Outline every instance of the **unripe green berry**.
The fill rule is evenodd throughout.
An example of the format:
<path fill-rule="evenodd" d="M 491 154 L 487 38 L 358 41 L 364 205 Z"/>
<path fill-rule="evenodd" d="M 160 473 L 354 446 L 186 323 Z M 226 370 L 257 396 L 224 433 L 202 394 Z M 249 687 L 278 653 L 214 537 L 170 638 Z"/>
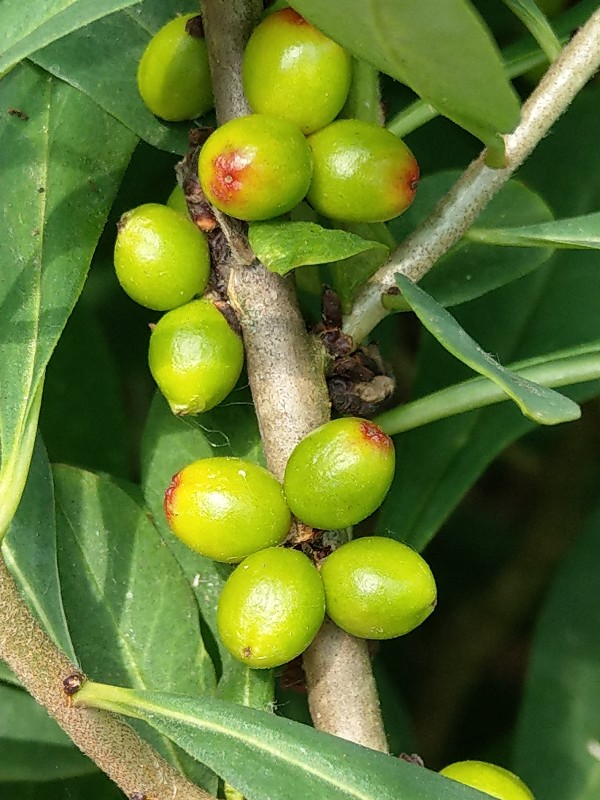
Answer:
<path fill-rule="evenodd" d="M 482 761 L 468 760 L 454 763 L 441 770 L 440 774 L 486 793 L 497 800 L 535 800 L 534 796 L 527 786 L 513 773 L 501 767 Z"/>
<path fill-rule="evenodd" d="M 272 14 L 260 23 L 248 41 L 243 59 L 243 83 L 248 102 L 254 112 L 281 117 L 297 125 L 305 134 L 312 133 L 332 121 L 342 109 L 348 94 L 351 78 L 351 60 L 346 51 L 303 18 L 290 7 Z"/>
<path fill-rule="evenodd" d="M 401 140 L 385 129 L 366 121 L 349 119 L 336 121 L 307 138 L 313 154 L 313 178 L 306 198 L 316 211 L 333 220 L 353 222 L 383 222 L 398 216 L 410 205 L 414 197 L 419 177 L 419 168 L 411 151 Z"/>
<path fill-rule="evenodd" d="M 312 172 L 312 162 L 309 148 L 299 128 L 285 119 L 256 114 L 231 120 L 214 131 L 202 147 L 199 159 L 199 176 L 202 188 L 208 200 L 218 209 L 234 217 L 247 221 L 268 219 L 288 212 L 304 198 L 309 186 Z"/>
<path fill-rule="evenodd" d="M 203 37 L 188 32 L 188 28 L 197 29 L 201 26 L 188 23 L 199 18 L 193 13 L 175 18 L 162 27 L 150 41 L 143 54 L 138 67 L 137 79 L 139 92 L 145 104 L 151 112 L 162 119 L 169 121 L 189 120 L 204 114 L 213 107 L 213 99 L 206 43 Z"/>
<path fill-rule="evenodd" d="M 387 538 L 374 536 L 353 540 L 341 546 L 322 562 L 321 575 L 325 589 L 328 616 L 341 628 L 356 637 L 372 639 L 389 639 L 406 634 L 422 623 L 434 609 L 437 595 L 435 582 L 429 566 L 418 553 L 406 545 Z"/>
<path fill-rule="evenodd" d="M 244 355 L 241 338 L 234 332 L 218 309 L 208 299 L 199 299 L 191 302 L 164 315 L 152 331 L 149 348 L 149 366 L 154 379 L 175 414 L 198 414 L 209 410 L 221 402 L 233 389 L 241 373 Z"/>
<path fill-rule="evenodd" d="M 189 302 L 194 296 L 202 294 L 207 285 L 210 271 L 210 255 L 206 236 L 184 215 L 167 206 L 158 204 L 146 204 L 124 214 L 119 222 L 114 254 L 114 264 L 117 277 L 123 289 L 133 300 L 150 309 L 163 311 L 175 308 Z"/>
<path fill-rule="evenodd" d="M 255 553 L 244 560 L 229 577 L 222 591 L 217 612 L 218 629 L 222 642 L 234 657 L 253 668 L 269 668 L 284 664 L 301 654 L 312 641 L 323 621 L 325 610 L 324 590 L 318 571 L 307 557 L 296 550 L 280 548 L 269 548 Z"/>
<path fill-rule="evenodd" d="M 271 473 L 256 464 L 235 457 L 214 457 L 199 460 L 185 467 L 175 475 L 166 491 L 164 501 L 165 514 L 170 528 L 186 545 L 200 554 L 220 562 L 234 563 L 261 549 L 283 543 L 291 523 L 291 516 L 284 497 L 281 485 Z"/>
<path fill-rule="evenodd" d="M 288 503 L 294 515 L 305 524 L 322 529 L 336 529 L 351 526 L 366 518 L 379 507 L 389 488 L 394 474 L 395 458 L 393 442 L 377 425 L 370 421 L 358 418 L 346 417 L 329 422 L 308 434 L 293 450 L 285 470 L 284 489 Z"/>
<path fill-rule="evenodd" d="M 187 216 L 189 216 L 187 203 L 182 189 L 180 185 L 176 183 L 167 200 L 167 206 Z"/>

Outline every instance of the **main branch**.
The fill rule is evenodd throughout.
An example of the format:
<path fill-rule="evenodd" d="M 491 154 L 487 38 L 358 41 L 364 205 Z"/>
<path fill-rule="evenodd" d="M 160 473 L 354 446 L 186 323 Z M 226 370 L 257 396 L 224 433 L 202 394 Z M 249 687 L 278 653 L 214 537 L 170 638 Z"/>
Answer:
<path fill-rule="evenodd" d="M 238 314 L 243 333 L 249 378 L 267 462 L 273 473 L 282 480 L 287 459 L 298 442 L 313 429 L 329 419 L 329 400 L 324 377 L 322 356 L 312 343 L 298 307 L 293 279 L 270 273 L 259 261 L 247 259 L 248 246 L 232 221 L 221 218 L 232 249 L 232 257 L 229 296 Z M 326 624 L 314 641 L 307 656 L 306 666 L 311 712 L 316 727 L 375 749 L 386 750 L 386 744 L 376 690 L 365 644 Z M 201 0 L 204 26 L 208 48 L 218 122 L 251 113 L 244 96 L 241 78 L 241 64 L 246 40 L 261 11 L 262 4 L 256 0 Z"/>
<path fill-rule="evenodd" d="M 358 344 L 388 314 L 381 301 L 382 295 L 395 286 L 395 274 L 402 273 L 415 282 L 419 281 L 464 233 L 503 185 L 528 156 L 570 104 L 575 96 L 600 67 L 600 9 L 595 12 L 564 49 L 522 108 L 522 120 L 513 133 L 505 137 L 506 153 L 505 168 L 493 169 L 486 166 L 486 150 L 467 169 L 455 185 L 438 204 L 431 215 L 401 244 L 388 261 L 367 283 L 358 294 L 351 311 L 344 323 L 344 331 Z"/>

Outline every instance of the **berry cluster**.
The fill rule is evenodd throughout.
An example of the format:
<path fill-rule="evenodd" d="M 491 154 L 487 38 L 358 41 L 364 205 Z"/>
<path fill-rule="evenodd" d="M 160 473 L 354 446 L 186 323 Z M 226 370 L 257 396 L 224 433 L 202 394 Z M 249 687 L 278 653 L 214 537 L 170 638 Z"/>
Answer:
<path fill-rule="evenodd" d="M 325 613 L 344 630 L 361 638 L 386 639 L 406 634 L 423 622 L 435 607 L 436 587 L 431 571 L 421 556 L 404 544 L 382 537 L 373 536 L 349 541 L 322 559 L 318 570 L 303 552 L 284 546 L 294 516 L 305 525 L 322 530 L 338 529 L 357 524 L 376 510 L 389 490 L 394 471 L 393 441 L 373 422 L 357 418 L 343 418 L 327 423 L 306 436 L 291 453 L 282 485 L 266 469 L 238 458 L 219 457 L 197 460 L 176 474 L 166 492 L 164 505 L 167 521 L 176 535 L 196 552 L 221 562 L 240 563 L 225 584 L 218 607 L 218 627 L 223 643 L 237 659 L 255 668 L 275 667 L 287 662 L 306 650 L 323 621 Z"/>

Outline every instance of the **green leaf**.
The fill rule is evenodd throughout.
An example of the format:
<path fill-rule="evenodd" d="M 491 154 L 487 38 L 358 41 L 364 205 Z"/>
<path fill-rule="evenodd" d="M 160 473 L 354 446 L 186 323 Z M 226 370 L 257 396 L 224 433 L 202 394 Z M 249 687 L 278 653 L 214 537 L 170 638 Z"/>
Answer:
<path fill-rule="evenodd" d="M 213 456 L 238 456 L 264 465 L 257 422 L 248 391 L 238 389 L 233 392 L 226 401 L 211 411 L 196 417 L 175 417 L 164 399 L 158 392 L 153 402 L 144 433 L 142 452 L 142 484 L 145 497 L 161 535 L 175 556 L 194 591 L 201 613 L 213 636 L 221 663 L 222 673 L 218 689 L 219 696 L 239 703 L 260 708 L 269 708 L 273 700 L 272 672 L 252 670 L 239 662 L 222 646 L 217 630 L 216 611 L 221 589 L 231 571 L 231 567 L 201 556 L 184 545 L 172 532 L 166 522 L 163 507 L 164 493 L 173 475 L 186 465 L 198 459 Z"/>
<path fill-rule="evenodd" d="M 584 531 L 559 571 L 541 614 L 533 643 L 524 699 L 517 730 L 516 749 L 516 765 L 519 773 L 538 797 L 548 800 L 596 800 L 600 790 L 600 686 L 598 679 L 600 668 L 600 608 L 598 604 L 598 565 L 600 558 L 600 509 L 596 508 Z"/>
<path fill-rule="evenodd" d="M 479 243 L 474 239 L 480 227 L 489 228 L 513 227 L 517 225 L 543 223 L 552 219 L 552 213 L 541 197 L 518 181 L 511 180 L 504 186 L 483 211 L 469 233 L 444 255 L 418 285 L 445 307 L 453 306 L 471 300 L 520 278 L 539 268 L 552 256 L 553 250 L 540 243 L 536 249 L 517 247 L 510 249 L 496 249 Z M 429 176 L 421 180 L 415 201 L 407 211 L 388 225 L 399 243 L 431 214 L 437 202 L 451 187 L 461 174 L 457 171 L 446 171 Z M 407 310 L 401 299 L 390 297 L 385 304 L 395 310 Z"/>
<path fill-rule="evenodd" d="M 519 102 L 504 72 L 501 57 L 489 31 L 470 3 L 465 0 L 384 0 L 340 0 L 324 3 L 319 0 L 292 0 L 291 5 L 304 16 L 356 56 L 411 87 L 420 96 L 443 114 L 488 144 L 497 143 L 497 133 L 510 132 L 519 121 Z"/>
<path fill-rule="evenodd" d="M 96 771 L 95 765 L 79 751 L 53 719 L 48 714 L 26 691 L 17 687 L 0 684 L 0 707 L 3 711 L 0 715 L 0 782 L 9 781 L 43 781 L 89 774 Z"/>
<path fill-rule="evenodd" d="M 5 662 L 0 661 L 0 682 L 7 683 L 16 686 L 21 686 L 20 682 L 16 676 L 9 668 Z"/>
<path fill-rule="evenodd" d="M 162 542 L 145 509 L 110 480 L 72 467 L 60 466 L 54 472 L 61 585 L 71 637 L 83 671 L 141 688 L 159 688 L 195 695 L 214 692 L 214 667 L 203 644 L 194 596 L 176 561 Z M 153 742 L 167 759 L 210 789 L 215 782 L 202 769 L 185 759 L 168 743 Z"/>
<path fill-rule="evenodd" d="M 533 383 L 503 367 L 490 355 L 483 350 L 466 332 L 454 318 L 421 289 L 404 276 L 397 274 L 395 279 L 404 296 L 423 324 L 450 353 L 477 372 L 491 380 L 503 389 L 509 397 L 513 399 L 525 416 L 540 424 L 557 424 L 579 418 L 581 412 L 577 404 L 568 398 L 552 390 Z"/>
<path fill-rule="evenodd" d="M 445 418 L 504 401 L 509 399 L 503 389 L 489 379 L 480 377 L 449 386 L 380 414 L 376 419 L 377 424 L 390 436 Z M 568 349 L 509 365 L 509 369 L 523 378 L 547 387 L 567 386 L 600 379 L 600 342 Z"/>
<path fill-rule="evenodd" d="M 538 247 L 543 244 L 558 248 L 593 249 L 600 249 L 600 212 L 592 214 L 535 225 L 523 226 L 515 228 L 501 228 L 497 229 L 478 226 L 467 232 L 466 238 L 489 245 L 498 245 L 514 247 Z"/>
<path fill-rule="evenodd" d="M 115 358 L 109 347 L 103 332 L 89 304 L 79 303 L 70 317 L 47 368 L 40 419 L 40 428 L 51 462 L 66 463 L 125 477 L 128 473 L 128 460 L 126 418 Z M 69 419 L 69 425 L 64 424 L 65 419 Z"/>
<path fill-rule="evenodd" d="M 296 800 L 300 797 L 320 800 L 410 800 L 484 800 L 486 795 L 445 778 L 436 773 L 285 719 L 222 701 L 190 698 L 155 692 L 140 692 L 88 682 L 77 695 L 76 703 L 102 708 L 144 719 L 196 758 L 202 759 L 249 800 L 261 800 L 266 797 L 276 800 Z"/>
<path fill-rule="evenodd" d="M 0 224 L 4 233 L 0 240 L 0 335 L 2 400 L 0 404 L 0 446 L 3 458 L 0 476 L 3 498 L 3 513 L 18 500 L 26 472 L 21 452 L 36 425 L 35 402 L 46 364 L 81 289 L 95 247 L 136 140 L 126 129 L 79 93 L 30 66 L 19 65 L 0 84 L 0 108 L 15 108 L 28 115 L 28 120 L 4 113 L 0 122 L 0 171 L 3 176 L 3 201 L 0 211 Z"/>
<path fill-rule="evenodd" d="M 125 800 L 125 796 L 109 778 L 102 773 L 94 775 L 58 781 L 6 783 L 0 783 L 0 797 L 12 800 L 60 800 Z"/>
<path fill-rule="evenodd" d="M 82 28 L 97 19 L 138 2 L 140 0 L 104 0 L 100 3 L 95 0 L 52 0 L 42 3 L 24 3 L 19 0 L 3 0 L 0 12 L 0 77 L 24 58 L 40 48 L 78 28 Z"/>
<path fill-rule="evenodd" d="M 49 72 L 77 89 L 145 141 L 157 147 L 180 154 L 185 153 L 188 147 L 188 133 L 192 122 L 174 124 L 161 121 L 148 110 L 141 99 L 137 86 L 137 67 L 143 52 L 153 35 L 169 20 L 179 13 L 198 10 L 193 0 L 146 0 L 138 7 L 122 11 L 103 18 L 82 30 L 78 30 L 34 54 L 32 60 Z M 90 58 L 90 52 L 101 54 L 101 58 Z"/>
<path fill-rule="evenodd" d="M 56 533 L 52 473 L 43 444 L 38 436 L 22 498 L 2 545 L 2 555 L 18 586 L 23 598 L 46 632 L 54 642 L 73 663 L 77 663 L 64 612 L 58 573 Z"/>
<path fill-rule="evenodd" d="M 270 271 L 283 275 L 298 267 L 313 264 L 321 264 L 338 261 L 371 250 L 383 250 L 386 256 L 388 249 L 380 241 L 368 241 L 355 234 L 339 229 L 327 229 L 315 223 L 304 222 L 268 221 L 264 222 L 251 223 L 249 227 L 249 238 L 252 249 L 258 258 Z"/>
<path fill-rule="evenodd" d="M 559 55 L 561 50 L 561 46 L 551 26 L 543 13 L 533 0 L 504 0 L 505 3 L 529 30 L 545 53 L 549 61 L 554 61 Z"/>

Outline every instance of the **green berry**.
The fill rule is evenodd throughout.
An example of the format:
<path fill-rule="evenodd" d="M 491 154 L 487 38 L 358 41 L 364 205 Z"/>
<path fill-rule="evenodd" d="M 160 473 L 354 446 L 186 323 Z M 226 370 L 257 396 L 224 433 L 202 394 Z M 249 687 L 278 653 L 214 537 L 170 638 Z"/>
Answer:
<path fill-rule="evenodd" d="M 366 518 L 379 507 L 389 488 L 394 474 L 395 456 L 392 440 L 374 423 L 364 419 L 348 417 L 329 422 L 308 434 L 293 450 L 285 470 L 284 489 L 288 503 L 294 515 L 305 524 L 322 529 L 336 529 L 351 526 Z"/>
<path fill-rule="evenodd" d="M 403 635 L 414 629 L 430 615 L 436 604 L 436 585 L 429 566 L 418 553 L 406 545 L 384 537 L 375 536 L 353 540 L 343 545 L 324 560 L 321 566 L 321 575 L 325 589 L 328 615 L 339 627 L 357 637 L 371 639 L 388 639 Z"/>
<path fill-rule="evenodd" d="M 189 120 L 204 114 L 213 107 L 213 100 L 206 42 L 197 32 L 202 27 L 195 21 L 200 19 L 193 13 L 178 17 L 170 21 L 153 36 L 142 55 L 138 68 L 137 79 L 139 92 L 146 106 L 153 114 L 167 121 Z"/>
<path fill-rule="evenodd" d="M 119 222 L 114 254 L 114 263 L 117 277 L 124 291 L 135 301 L 148 308 L 162 311 L 172 309 L 182 305 L 203 292 L 207 286 L 210 270 L 210 254 L 206 237 L 191 221 L 178 211 L 160 204 L 146 204 L 124 214 Z"/>
<path fill-rule="evenodd" d="M 217 613 L 218 630 L 223 643 L 234 657 L 253 668 L 269 668 L 284 664 L 301 654 L 308 646 L 316 634 L 324 618 L 325 604 L 323 585 L 317 570 L 306 556 L 296 550 L 280 548 L 269 548 L 250 555 L 232 573 L 222 590 Z"/>
<path fill-rule="evenodd" d="M 208 299 L 199 299 L 171 311 L 162 317 L 151 333 L 149 352 L 149 366 L 156 383 L 167 400 L 173 412 L 180 415 L 206 412 L 221 402 L 233 389 L 242 370 L 244 354 L 241 338 L 233 331 L 220 311 Z"/>
<path fill-rule="evenodd" d="M 351 79 L 351 60 L 346 51 L 305 20 L 290 7 L 270 15 L 255 29 L 247 44 L 243 62 L 243 83 L 248 102 L 254 112 L 281 117 L 295 124 L 306 134 L 314 132 L 331 122 L 341 110 L 347 98 Z"/>
<path fill-rule="evenodd" d="M 534 796 L 527 786 L 513 773 L 501 767 L 485 762 L 470 760 L 454 763 L 441 770 L 440 774 L 471 787 L 486 793 L 497 800 L 534 800 Z"/>
<path fill-rule="evenodd" d="M 348 119 L 336 121 L 309 137 L 308 141 L 313 155 L 313 178 L 306 198 L 316 211 L 333 220 L 353 222 L 382 222 L 398 216 L 410 205 L 414 197 L 419 176 L 419 168 L 411 151 L 401 140 L 385 129 L 363 120 Z"/>
<path fill-rule="evenodd" d="M 256 464 L 235 457 L 214 457 L 199 460 L 185 467 L 174 476 L 165 494 L 164 507 L 168 524 L 175 534 L 189 547 L 200 554 L 220 562 L 234 563 L 261 549 L 283 543 L 291 524 L 291 516 L 284 497 L 281 485 L 271 473 Z"/>
<path fill-rule="evenodd" d="M 167 199 L 167 206 L 187 216 L 189 216 L 187 203 L 182 189 L 177 183 Z"/>
<path fill-rule="evenodd" d="M 202 147 L 199 159 L 199 178 L 206 197 L 218 209 L 234 217 L 248 221 L 269 219 L 291 211 L 304 197 L 309 187 L 312 171 L 312 162 L 309 148 L 299 128 L 286 120 L 257 114 L 231 120 L 214 131 Z"/>

